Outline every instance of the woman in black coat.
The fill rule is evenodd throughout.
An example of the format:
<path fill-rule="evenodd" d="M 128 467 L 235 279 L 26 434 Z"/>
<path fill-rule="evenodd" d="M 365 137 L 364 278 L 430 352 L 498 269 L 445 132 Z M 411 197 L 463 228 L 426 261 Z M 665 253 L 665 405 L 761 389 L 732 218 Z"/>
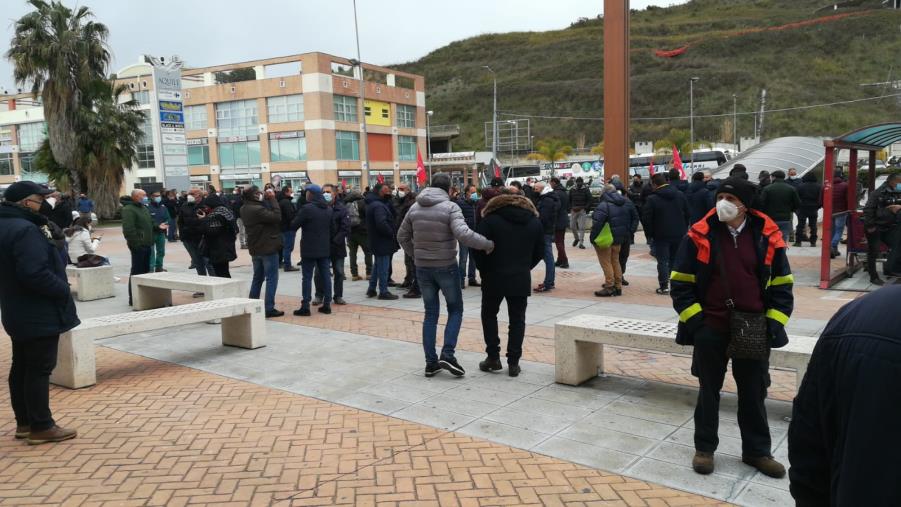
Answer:
<path fill-rule="evenodd" d="M 229 263 L 237 259 L 235 244 L 237 233 L 237 229 L 235 217 L 232 211 L 222 200 L 218 195 L 212 194 L 204 200 L 206 208 L 197 214 L 202 220 L 203 238 L 201 242 L 201 249 L 202 255 L 210 260 L 215 276 L 230 278 Z"/>

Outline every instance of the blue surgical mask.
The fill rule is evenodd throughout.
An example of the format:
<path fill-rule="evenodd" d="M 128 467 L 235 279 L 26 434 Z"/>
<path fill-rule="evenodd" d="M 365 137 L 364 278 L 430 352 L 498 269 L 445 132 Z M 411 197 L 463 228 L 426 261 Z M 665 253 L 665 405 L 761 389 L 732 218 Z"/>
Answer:
<path fill-rule="evenodd" d="M 901 183 L 896 183 L 895 186 L 895 191 L 897 192 L 901 192 Z"/>
<path fill-rule="evenodd" d="M 160 204 L 162 199 L 161 197 L 154 197 L 153 200 L 153 202 Z"/>
<path fill-rule="evenodd" d="M 326 203 L 331 203 L 333 199 L 333 197 L 331 193 L 324 193 L 323 195 L 323 199 L 324 199 Z"/>
<path fill-rule="evenodd" d="M 142 198 L 141 203 L 145 205 L 149 204 L 149 198 L 145 196 L 145 197 Z"/>
<path fill-rule="evenodd" d="M 475 192 L 470 194 L 470 199 L 474 201 L 475 201 L 479 200 L 479 196 L 478 193 Z"/>

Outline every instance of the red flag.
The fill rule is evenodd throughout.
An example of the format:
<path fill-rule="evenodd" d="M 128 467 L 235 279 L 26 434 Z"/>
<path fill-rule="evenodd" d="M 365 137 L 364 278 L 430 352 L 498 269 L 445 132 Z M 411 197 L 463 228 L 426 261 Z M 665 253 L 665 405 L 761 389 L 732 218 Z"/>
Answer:
<path fill-rule="evenodd" d="M 417 148 L 417 173 L 416 173 L 418 184 L 419 186 L 423 186 L 427 179 L 427 174 L 425 166 L 422 158 L 421 153 Z"/>
<path fill-rule="evenodd" d="M 653 156 L 650 157 L 649 168 L 649 174 L 654 176 L 655 172 L 654 164 L 653 160 Z"/>
<path fill-rule="evenodd" d="M 494 176 L 497 178 L 501 178 L 501 168 L 500 166 L 495 159 L 492 159 L 492 164 L 494 168 Z"/>
<path fill-rule="evenodd" d="M 346 189 L 347 187 L 346 179 L 342 179 L 341 182 L 341 184 L 342 188 Z"/>
<path fill-rule="evenodd" d="M 385 182 L 385 179 L 383 175 L 382 174 L 378 174 L 377 177 L 377 183 L 382 184 L 386 183 Z"/>
<path fill-rule="evenodd" d="M 678 169 L 680 173 L 680 179 L 686 179 L 686 177 L 682 162 L 679 154 L 678 150 L 674 144 L 673 146 L 673 160 L 674 168 Z"/>

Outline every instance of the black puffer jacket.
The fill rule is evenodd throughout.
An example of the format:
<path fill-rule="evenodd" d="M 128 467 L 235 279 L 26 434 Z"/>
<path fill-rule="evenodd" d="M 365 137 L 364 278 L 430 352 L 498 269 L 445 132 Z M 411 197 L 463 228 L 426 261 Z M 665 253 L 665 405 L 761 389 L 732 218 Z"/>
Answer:
<path fill-rule="evenodd" d="M 201 220 L 203 231 L 203 238 L 201 242 L 201 253 L 214 264 L 235 261 L 237 257 L 235 246 L 237 231 L 236 218 L 229 207 L 219 196 L 211 196 L 206 199 L 205 204 L 212 208 L 209 214 Z"/>
<path fill-rule="evenodd" d="M 80 323 L 67 281 L 64 264 L 55 244 L 49 239 L 48 219 L 13 203 L 0 203 L 0 312 L 4 329 L 14 339 L 24 339 L 57 335 L 76 327 Z"/>
<path fill-rule="evenodd" d="M 321 194 L 315 194 L 313 201 L 304 204 L 294 218 L 291 226 L 292 230 L 302 229 L 302 235 L 300 252 L 302 259 L 308 259 L 327 258 L 331 256 L 332 221 L 333 209 L 326 204 Z"/>
<path fill-rule="evenodd" d="M 555 231 L 558 215 L 560 212 L 561 204 L 555 192 L 552 191 L 539 196 L 537 206 L 539 213 L 539 218 L 542 224 L 543 230 L 545 235 L 553 235 Z"/>
<path fill-rule="evenodd" d="M 835 314 L 817 341 L 804 378 L 794 402 L 792 418 L 788 434 L 790 469 L 790 490 L 798 506 L 850 506 L 901 505 L 901 483 L 898 479 L 898 457 L 901 453 L 901 439 L 897 438 L 901 417 L 901 391 L 897 388 L 901 373 L 901 315 L 898 311 L 898 302 L 901 298 L 901 286 L 885 287 L 847 304 Z"/>
<path fill-rule="evenodd" d="M 472 229 L 475 230 L 476 226 L 476 214 L 478 201 L 473 201 L 466 197 L 461 196 L 461 197 L 454 201 L 460 207 L 467 225 Z"/>
<path fill-rule="evenodd" d="M 572 188 L 569 192 L 570 206 L 572 211 L 585 211 L 590 205 L 592 198 L 589 186 L 588 186 L 583 183 L 582 185 L 577 184 L 576 187 Z"/>
<path fill-rule="evenodd" d="M 639 218 L 635 206 L 618 191 L 604 193 L 592 216 L 593 222 L 589 238 L 592 243 L 606 224 L 610 224 L 611 233 L 613 237 L 613 244 L 618 245 L 630 242 L 633 235 L 636 231 L 639 224 Z"/>
<path fill-rule="evenodd" d="M 689 205 L 690 223 L 694 223 L 703 218 L 710 210 L 715 205 L 714 200 L 714 192 L 711 192 L 704 181 L 691 181 L 685 194 Z"/>
<path fill-rule="evenodd" d="M 332 217 L 331 215 L 332 224 L 330 230 L 331 235 L 330 258 L 343 258 L 347 256 L 346 241 L 350 234 L 350 222 L 347 207 L 343 202 L 339 200 L 332 205 Z"/>
<path fill-rule="evenodd" d="M 196 213 L 198 204 L 185 202 L 178 209 L 178 227 L 182 241 L 199 242 L 203 235 L 203 229 L 202 220 L 198 218 Z"/>
<path fill-rule="evenodd" d="M 802 211 L 812 212 L 818 210 L 823 205 L 822 185 L 818 182 L 815 173 L 809 172 L 802 177 L 800 185 L 798 185 L 797 190 L 800 200 L 800 205 L 799 209 Z"/>
<path fill-rule="evenodd" d="M 556 216 L 555 231 L 566 230 L 569 224 L 569 213 L 570 211 L 569 196 L 565 189 L 561 186 L 554 190 L 554 194 L 556 195 L 560 203 L 560 207 Z"/>
<path fill-rule="evenodd" d="M 663 241 L 681 241 L 688 229 L 690 217 L 687 201 L 685 195 L 670 185 L 661 185 L 647 199 L 642 209 L 642 222 L 645 228 L 645 233 L 648 238 L 659 239 Z"/>
<path fill-rule="evenodd" d="M 502 194 L 495 197 L 484 209 L 482 217 L 476 231 L 495 243 L 491 255 L 476 249 L 471 250 L 482 277 L 482 291 L 491 294 L 526 297 L 531 295 L 531 271 L 543 257 L 544 250 L 543 229 L 538 217 L 538 213 L 531 201 L 523 196 Z"/>

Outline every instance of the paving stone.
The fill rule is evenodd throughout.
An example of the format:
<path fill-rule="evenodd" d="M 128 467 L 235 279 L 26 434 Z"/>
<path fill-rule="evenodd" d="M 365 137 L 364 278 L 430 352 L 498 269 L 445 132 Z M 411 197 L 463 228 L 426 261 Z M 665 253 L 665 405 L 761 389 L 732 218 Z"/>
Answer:
<path fill-rule="evenodd" d="M 676 407 L 670 403 L 662 407 L 641 403 L 631 402 L 621 398 L 604 407 L 604 410 L 615 413 L 634 417 L 645 420 L 668 424 L 674 426 L 680 426 L 686 423 L 692 416 L 692 412 L 684 410 L 669 410 L 670 407 Z"/>
<path fill-rule="evenodd" d="M 658 440 L 646 438 L 626 433 L 602 428 L 582 422 L 574 424 L 557 434 L 557 436 L 606 449 L 610 449 L 634 455 L 643 455 L 655 446 L 659 444 Z"/>
<path fill-rule="evenodd" d="M 596 393 L 585 390 L 578 391 L 564 389 L 556 385 L 552 385 L 543 388 L 531 394 L 531 397 L 545 400 L 570 406 L 592 410 L 598 409 L 612 402 L 618 395 L 611 393 Z"/>
<path fill-rule="evenodd" d="M 459 433 L 476 437 L 522 449 L 531 449 L 538 444 L 551 436 L 549 434 L 528 430 L 506 424 L 480 419 L 458 429 Z"/>
<path fill-rule="evenodd" d="M 385 415 L 393 413 L 410 406 L 410 403 L 395 399 L 363 392 L 354 392 L 345 396 L 336 398 L 336 402 L 341 404 Z"/>
<path fill-rule="evenodd" d="M 394 417 L 423 424 L 445 430 L 453 431 L 472 422 L 476 418 L 438 408 L 431 407 L 424 404 L 417 404 L 406 407 L 391 414 Z"/>
<path fill-rule="evenodd" d="M 746 488 L 733 500 L 740 505 L 767 506 L 781 506 L 794 505 L 794 500 L 787 489 L 776 488 L 752 482 L 748 484 Z"/>
<path fill-rule="evenodd" d="M 653 439 L 663 439 L 674 433 L 678 428 L 674 426 L 607 412 L 599 411 L 582 420 L 583 424 L 597 428 L 605 428 Z"/>
<path fill-rule="evenodd" d="M 557 436 L 547 439 L 531 450 L 549 456 L 617 473 L 623 472 L 629 465 L 637 460 L 638 456 L 605 448 L 595 446 Z"/>
<path fill-rule="evenodd" d="M 737 482 L 730 478 L 714 474 L 704 476 L 696 473 L 688 466 L 681 466 L 649 458 L 642 458 L 628 469 L 625 473 L 635 476 L 645 477 L 655 482 L 687 491 L 717 498 L 730 499 L 739 492 L 746 482 Z"/>
<path fill-rule="evenodd" d="M 682 466 L 690 466 L 695 450 L 693 446 L 688 446 L 666 442 L 662 442 L 646 455 L 647 457 Z M 749 480 L 757 472 L 753 468 L 741 462 L 739 457 L 718 452 L 715 456 L 715 473 L 719 475 L 727 476 L 742 480 Z"/>
<path fill-rule="evenodd" d="M 541 412 L 516 410 L 507 406 L 498 409 L 484 416 L 483 420 L 498 422 L 524 429 L 547 434 L 554 434 L 563 430 L 573 424 L 575 419 L 562 415 L 558 415 Z"/>

